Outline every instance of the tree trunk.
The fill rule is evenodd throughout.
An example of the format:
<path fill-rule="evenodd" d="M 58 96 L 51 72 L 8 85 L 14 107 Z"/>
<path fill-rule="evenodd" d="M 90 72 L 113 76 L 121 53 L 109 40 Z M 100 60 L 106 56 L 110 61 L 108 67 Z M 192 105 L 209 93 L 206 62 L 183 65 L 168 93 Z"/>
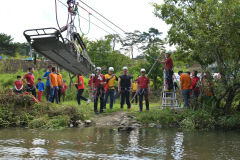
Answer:
<path fill-rule="evenodd" d="M 236 90 L 237 89 L 231 89 L 229 92 L 228 96 L 227 97 L 226 103 L 224 107 L 225 113 L 229 113 L 234 99 L 235 98 Z"/>

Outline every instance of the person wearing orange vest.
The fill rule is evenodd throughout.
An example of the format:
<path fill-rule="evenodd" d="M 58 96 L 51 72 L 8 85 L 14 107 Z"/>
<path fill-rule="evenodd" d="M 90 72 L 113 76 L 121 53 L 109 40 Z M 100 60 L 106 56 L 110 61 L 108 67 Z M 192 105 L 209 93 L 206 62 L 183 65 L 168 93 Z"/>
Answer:
<path fill-rule="evenodd" d="M 60 74 L 59 70 L 57 70 L 57 74 L 58 88 L 58 95 L 57 93 L 58 97 L 58 101 L 60 104 L 61 98 L 61 94 L 62 96 L 61 91 L 61 90 L 63 82 L 62 74 Z"/>
<path fill-rule="evenodd" d="M 76 82 L 77 90 L 78 90 L 77 93 L 77 99 L 78 105 L 81 105 L 81 99 L 85 101 L 89 101 L 84 97 L 82 95 L 83 93 L 85 88 L 84 81 L 82 75 L 79 73 L 77 77 L 77 84 Z"/>
<path fill-rule="evenodd" d="M 181 70 L 179 73 L 180 77 L 180 84 L 182 92 L 183 99 L 184 103 L 184 107 L 189 107 L 189 103 L 191 90 L 192 81 L 190 76 L 190 72 L 184 73 L 183 74 Z"/>
<path fill-rule="evenodd" d="M 50 92 L 50 96 L 49 101 L 53 103 L 54 103 L 54 99 L 55 99 L 57 104 L 58 102 L 57 98 L 58 88 L 58 83 L 56 69 L 55 67 L 52 67 L 52 74 L 51 72 L 49 76 L 50 88 L 51 86 Z"/>

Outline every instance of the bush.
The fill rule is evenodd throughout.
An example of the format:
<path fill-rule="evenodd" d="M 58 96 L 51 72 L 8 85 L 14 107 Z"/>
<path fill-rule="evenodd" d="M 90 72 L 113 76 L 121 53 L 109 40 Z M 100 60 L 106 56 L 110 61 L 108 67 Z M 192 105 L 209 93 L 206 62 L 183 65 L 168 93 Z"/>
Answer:
<path fill-rule="evenodd" d="M 217 126 L 220 128 L 235 129 L 239 129 L 240 127 L 240 113 L 236 113 L 232 115 L 230 115 L 222 116 L 218 118 L 218 121 Z"/>

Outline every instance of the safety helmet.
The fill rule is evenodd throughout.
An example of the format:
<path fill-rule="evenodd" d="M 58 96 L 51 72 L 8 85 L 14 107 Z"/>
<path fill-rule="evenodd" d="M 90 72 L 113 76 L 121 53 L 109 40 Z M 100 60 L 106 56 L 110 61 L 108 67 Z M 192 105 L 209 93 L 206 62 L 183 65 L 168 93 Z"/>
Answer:
<path fill-rule="evenodd" d="M 169 51 L 167 51 L 166 54 L 171 55 L 171 52 Z"/>
<path fill-rule="evenodd" d="M 101 67 L 96 67 L 97 72 L 98 70 L 101 71 Z"/>
<path fill-rule="evenodd" d="M 114 71 L 114 68 L 113 67 L 109 67 L 109 71 Z"/>
<path fill-rule="evenodd" d="M 143 68 L 139 71 L 141 72 L 145 72 L 147 71 Z"/>
<path fill-rule="evenodd" d="M 91 75 L 92 77 L 96 75 L 94 74 L 93 72 Z"/>
<path fill-rule="evenodd" d="M 127 67 L 123 67 L 123 70 L 128 70 L 128 68 Z"/>

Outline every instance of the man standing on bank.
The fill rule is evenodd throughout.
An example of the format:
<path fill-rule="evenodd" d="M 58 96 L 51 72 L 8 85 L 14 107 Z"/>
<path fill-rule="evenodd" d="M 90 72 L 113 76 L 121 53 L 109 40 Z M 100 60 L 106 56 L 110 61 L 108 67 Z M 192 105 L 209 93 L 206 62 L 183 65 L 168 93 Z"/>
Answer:
<path fill-rule="evenodd" d="M 104 99 L 105 91 L 104 87 L 105 83 L 105 77 L 102 73 L 101 75 L 101 68 L 99 67 L 96 68 L 97 72 L 96 75 L 93 77 L 93 81 L 92 86 L 93 84 L 92 88 L 94 88 L 94 110 L 95 114 L 98 114 L 98 108 L 97 110 L 98 101 L 99 96 L 100 98 L 100 113 L 103 113 L 104 105 Z"/>
<path fill-rule="evenodd" d="M 125 102 L 125 98 L 126 99 L 126 103 L 128 107 L 129 110 L 131 107 L 130 98 L 130 94 L 132 87 L 132 77 L 129 75 L 127 75 L 128 68 L 127 67 L 123 67 L 123 75 L 119 77 L 118 90 L 121 95 L 121 108 L 122 110 Z"/>
<path fill-rule="evenodd" d="M 47 102 L 49 100 L 50 96 L 50 89 L 51 89 L 49 80 L 49 76 L 51 73 L 52 69 L 52 65 L 49 65 L 48 67 L 48 71 L 44 73 L 46 74 L 43 75 L 43 79 L 47 79 L 46 84 L 46 96 Z"/>
<path fill-rule="evenodd" d="M 147 110 L 149 110 L 149 103 L 150 87 L 150 81 L 148 77 L 146 76 L 145 75 L 146 71 L 145 69 L 141 69 L 141 76 L 137 78 L 138 87 L 139 103 L 140 112 L 142 112 L 143 108 L 143 96 L 145 97 L 146 109 Z"/>
<path fill-rule="evenodd" d="M 109 74 L 106 74 L 105 76 L 106 82 L 108 89 L 107 87 L 107 91 L 105 95 L 104 105 L 104 109 L 106 109 L 106 105 L 108 98 L 109 95 L 110 97 L 110 109 L 114 108 L 113 107 L 114 97 L 115 86 L 114 88 L 115 82 L 116 81 L 118 81 L 118 79 L 116 75 L 114 73 L 113 75 L 114 69 L 113 67 L 109 67 Z"/>

